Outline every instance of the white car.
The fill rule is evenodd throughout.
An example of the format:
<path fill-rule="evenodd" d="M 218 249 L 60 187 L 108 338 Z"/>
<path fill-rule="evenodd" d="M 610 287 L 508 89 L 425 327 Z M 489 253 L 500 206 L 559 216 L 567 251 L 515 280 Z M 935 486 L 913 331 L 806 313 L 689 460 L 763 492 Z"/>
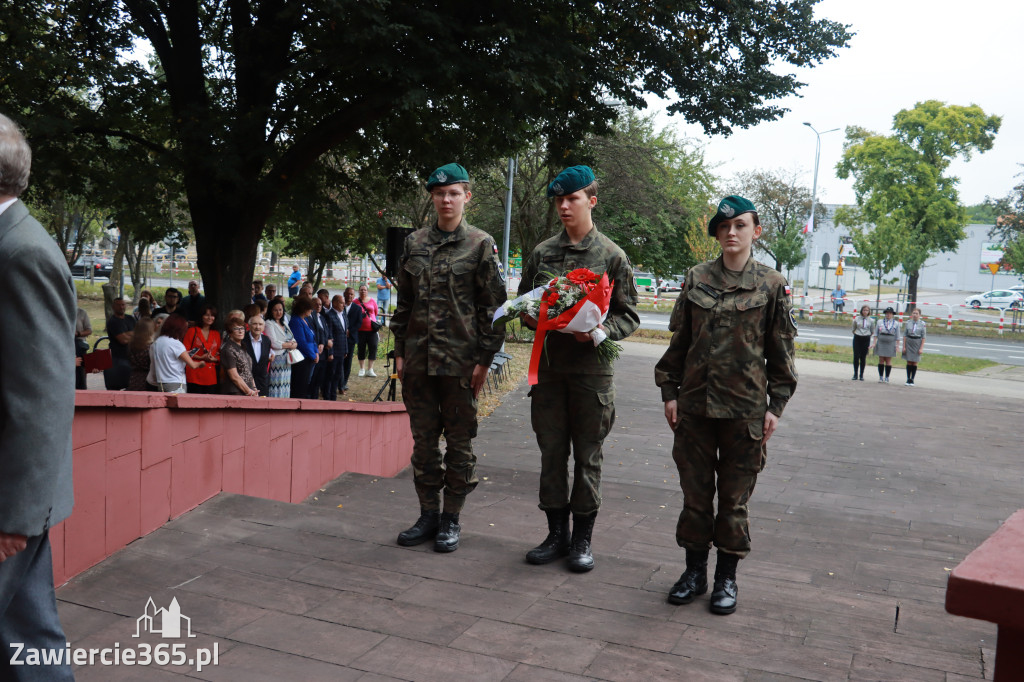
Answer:
<path fill-rule="evenodd" d="M 965 303 L 974 308 L 1016 308 L 1024 306 L 1024 296 L 1021 292 L 1010 290 L 994 290 L 986 292 L 972 295 L 965 299 Z"/>
<path fill-rule="evenodd" d="M 659 289 L 660 292 L 681 292 L 683 284 L 681 280 L 660 280 Z M 646 289 L 649 292 L 654 290 L 654 286 L 647 286 Z"/>

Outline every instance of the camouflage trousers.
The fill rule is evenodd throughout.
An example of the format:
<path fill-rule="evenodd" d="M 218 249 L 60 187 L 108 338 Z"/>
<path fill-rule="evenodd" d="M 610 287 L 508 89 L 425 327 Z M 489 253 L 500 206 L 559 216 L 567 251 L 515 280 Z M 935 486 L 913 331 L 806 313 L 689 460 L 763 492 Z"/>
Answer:
<path fill-rule="evenodd" d="M 402 385 L 403 400 L 409 415 L 414 444 L 411 460 L 414 476 L 414 484 L 422 509 L 432 511 L 441 509 L 441 492 L 444 491 L 443 511 L 457 514 L 465 504 L 465 498 L 479 484 L 475 473 L 476 459 L 472 447 L 472 440 L 477 434 L 477 402 L 471 387 L 470 379 L 465 377 L 433 376 L 422 373 L 404 373 Z M 438 441 L 443 434 L 447 445 L 442 456 Z"/>
<path fill-rule="evenodd" d="M 680 413 L 673 446 L 673 458 L 677 467 L 684 499 L 676 530 L 676 539 L 679 546 L 697 551 L 710 549 L 711 545 L 744 558 L 750 550 L 748 503 L 758 476 L 766 461 L 766 452 L 763 443 L 763 416 L 756 419 L 718 419 Z M 714 502 L 716 491 L 718 496 L 718 508 L 716 516 Z"/>
<path fill-rule="evenodd" d="M 541 510 L 563 509 L 568 505 L 574 514 L 585 516 L 596 514 L 601 504 L 600 482 L 603 459 L 602 443 L 612 427 L 615 417 L 613 375 L 574 374 L 540 370 L 538 384 L 531 389 L 531 419 L 541 453 L 541 470 L 539 496 Z M 570 448 L 574 463 L 572 488 L 570 494 L 568 466 Z"/>

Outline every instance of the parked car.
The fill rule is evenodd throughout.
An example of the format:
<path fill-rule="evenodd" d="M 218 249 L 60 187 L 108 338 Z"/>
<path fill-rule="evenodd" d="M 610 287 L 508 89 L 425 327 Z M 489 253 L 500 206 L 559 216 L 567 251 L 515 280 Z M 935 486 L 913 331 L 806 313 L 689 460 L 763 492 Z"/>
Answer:
<path fill-rule="evenodd" d="M 972 295 L 966 298 L 964 302 L 974 308 L 1018 308 L 1024 306 L 1024 294 L 1018 291 L 1008 290 L 994 290 L 986 292 Z"/>
<path fill-rule="evenodd" d="M 659 280 L 658 291 L 662 293 L 667 292 L 681 292 L 683 283 L 681 278 L 678 280 Z M 647 286 L 645 291 L 654 291 L 654 286 Z"/>
<path fill-rule="evenodd" d="M 88 277 L 91 270 L 94 277 L 102 277 L 109 278 L 112 271 L 113 259 L 95 256 L 82 256 L 70 266 L 71 274 Z"/>

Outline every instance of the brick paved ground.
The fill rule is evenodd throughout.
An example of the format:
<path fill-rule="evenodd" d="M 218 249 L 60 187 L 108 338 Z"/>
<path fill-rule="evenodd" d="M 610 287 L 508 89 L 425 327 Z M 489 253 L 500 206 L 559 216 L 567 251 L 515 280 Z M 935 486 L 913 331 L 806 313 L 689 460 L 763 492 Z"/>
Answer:
<path fill-rule="evenodd" d="M 918 388 L 849 381 L 839 366 L 803 362 L 799 389 L 769 447 L 769 465 L 759 480 L 752 507 L 753 554 L 739 566 L 740 608 L 729 617 L 711 615 L 705 597 L 688 606 L 668 606 L 663 597 L 682 569 L 682 553 L 672 537 L 681 497 L 670 455 L 671 442 L 651 377 L 660 347 L 629 343 L 617 375 L 617 422 L 606 448 L 604 501 L 594 535 L 597 569 L 586 575 L 569 574 L 561 563 L 538 567 L 525 564 L 522 554 L 545 536 L 543 515 L 536 508 L 538 457 L 529 424 L 529 400 L 521 387 L 482 425 L 477 443 L 482 481 L 463 514 L 463 545 L 454 555 L 394 545 L 394 537 L 418 514 L 409 473 L 392 480 L 346 474 L 305 505 L 290 505 L 234 495 L 220 496 L 115 555 L 59 590 L 62 619 L 75 647 L 158 645 L 159 637 L 132 638 L 147 598 L 164 607 L 176 596 L 196 635 L 187 648 L 218 646 L 219 664 L 205 669 L 83 666 L 76 671 L 79 680 L 288 680 L 557 681 L 584 680 L 933 680 L 949 682 L 991 678 L 996 626 L 946 615 L 942 608 L 949 571 L 1020 505 L 1024 466 L 1020 459 L 1021 401 L 929 387 L 965 387 L 921 371 Z"/>

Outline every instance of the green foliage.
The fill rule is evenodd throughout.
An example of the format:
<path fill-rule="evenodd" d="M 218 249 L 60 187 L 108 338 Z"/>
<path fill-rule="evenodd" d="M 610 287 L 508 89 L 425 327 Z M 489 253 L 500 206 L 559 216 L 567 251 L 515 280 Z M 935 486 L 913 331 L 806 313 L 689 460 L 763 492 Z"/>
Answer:
<path fill-rule="evenodd" d="M 877 284 L 877 297 L 880 301 L 880 290 L 884 275 L 897 267 L 907 256 L 910 245 L 911 235 L 892 219 L 884 217 L 871 229 L 865 227 L 866 217 L 860 208 L 844 206 L 837 209 L 835 216 L 836 225 L 850 225 L 853 245 L 857 253 L 856 263 L 873 274 Z"/>
<path fill-rule="evenodd" d="M 1000 213 L 990 201 L 993 201 L 987 198 L 986 202 L 966 207 L 965 208 L 967 215 L 968 224 L 996 225 L 996 220 Z"/>
<path fill-rule="evenodd" d="M 775 233 L 772 247 L 772 254 L 776 260 L 776 268 L 783 272 L 787 272 L 804 261 L 806 257 L 806 245 L 805 236 L 798 230 L 791 230 L 781 233 Z"/>
<path fill-rule="evenodd" d="M 657 130 L 652 116 L 642 116 L 631 110 L 623 110 L 607 134 L 588 136 L 574 156 L 549 162 L 549 148 L 537 142 L 519 157 L 512 198 L 512 248 L 528 255 L 537 243 L 561 230 L 551 201 L 546 198 L 546 188 L 551 179 L 566 166 L 582 162 L 592 165 L 598 178 L 598 203 L 594 210 L 594 219 L 599 229 L 624 249 L 632 262 L 660 276 L 683 272 L 698 261 L 685 245 L 684 234 L 689 225 L 702 222 L 713 192 L 713 178 L 698 148 L 667 130 Z M 491 230 L 500 243 L 507 195 L 507 164 L 496 164 L 489 166 L 474 189 L 476 207 L 470 213 L 471 222 Z"/>
<path fill-rule="evenodd" d="M 510 251 L 528 255 L 537 244 L 556 233 L 559 223 L 551 202 L 546 199 L 546 187 L 561 168 L 553 169 L 550 163 L 546 140 L 539 138 L 522 149 L 516 158 L 511 207 Z M 502 159 L 483 166 L 480 173 L 470 173 L 476 180 L 473 186 L 474 198 L 467 208 L 470 222 L 490 232 L 498 243 L 502 243 L 507 194 L 507 159 Z"/>
<path fill-rule="evenodd" d="M 999 241 L 1004 244 L 1003 265 L 1009 265 L 1012 272 L 1016 274 L 1024 280 L 1024 181 L 1015 186 L 1008 196 L 998 200 L 986 199 L 986 205 L 990 206 L 997 216 L 993 227 L 990 231 L 990 237 Z"/>
<path fill-rule="evenodd" d="M 1009 255 L 1004 254 L 1004 258 L 1018 273 L 1022 268 L 1024 260 L 1015 256 L 1017 244 L 1024 243 L 1024 182 L 1019 182 L 1007 196 L 999 199 L 986 198 L 985 204 L 996 217 L 992 222 L 993 226 L 989 233 L 990 238 L 1004 244 Z M 1020 172 L 1017 177 L 1024 176 L 1024 172 Z"/>
<path fill-rule="evenodd" d="M 857 204 L 856 221 L 848 224 L 874 224 L 878 230 L 884 228 L 890 242 L 902 251 L 898 260 L 909 278 L 909 295 L 915 301 L 920 266 L 934 253 L 954 250 L 965 235 L 966 212 L 960 204 L 956 177 L 944 175 L 954 157 L 969 159 L 973 153 L 990 150 L 1001 123 L 999 116 L 988 116 L 976 105 L 960 106 L 929 100 L 895 114 L 892 135 L 881 135 L 856 127 L 847 127 L 843 158 L 836 167 L 839 178 L 853 177 Z"/>
<path fill-rule="evenodd" d="M 781 272 L 796 266 L 804 260 L 806 245 L 801 229 L 811 210 L 812 198 L 811 190 L 799 182 L 799 172 L 779 170 L 750 171 L 739 173 L 732 182 L 730 193 L 738 194 L 751 200 L 757 208 L 763 230 L 761 235 L 754 243 L 754 248 L 774 260 L 774 267 Z M 821 214 L 815 217 L 819 222 L 827 218 L 824 207 L 819 204 L 817 209 Z"/>
<path fill-rule="evenodd" d="M 642 117 L 631 111 L 623 113 L 609 135 L 592 137 L 588 142 L 593 152 L 599 179 L 598 205 L 595 209 L 595 221 L 600 229 L 621 247 L 633 262 L 661 277 L 683 272 L 699 262 L 694 254 L 683 247 L 685 230 L 690 226 L 703 226 L 708 206 L 713 199 L 713 178 L 700 150 L 667 130 L 656 131 L 652 117 Z"/>
<path fill-rule="evenodd" d="M 1024 281 L 1024 239 L 1019 238 L 1007 243 L 1004 248 L 1002 263 L 1010 266 L 1010 270 Z"/>
<path fill-rule="evenodd" d="M 541 134 L 552 150 L 573 150 L 589 133 L 606 133 L 618 103 L 641 109 L 648 93 L 671 99 L 669 110 L 715 134 L 777 118 L 786 111 L 773 102 L 801 87 L 791 67 L 812 66 L 830 57 L 851 38 L 846 26 L 814 16 L 815 0 L 793 0 L 770 3 L 720 3 L 715 0 L 571 4 L 558 0 L 482 0 L 473 3 L 342 0 L 180 1 L 0 0 L 3 46 L 0 52 L 0 102 L 28 127 L 55 186 L 74 178 L 73 165 L 92 163 L 88 147 L 134 154 L 131 162 L 106 164 L 135 187 L 123 194 L 151 202 L 134 224 L 166 223 L 176 197 L 184 190 L 208 298 L 225 310 L 247 298 L 258 241 L 278 207 L 303 194 L 292 189 L 332 149 L 358 169 L 372 164 L 382 177 L 423 177 L 434 165 L 456 159 L 470 168 L 517 151 Z M 153 48 L 153 69 L 124 57 L 137 44 Z M 127 206 L 118 196 L 100 203 L 119 211 Z M 123 210 L 116 218 L 126 225 L 132 217 Z"/>

